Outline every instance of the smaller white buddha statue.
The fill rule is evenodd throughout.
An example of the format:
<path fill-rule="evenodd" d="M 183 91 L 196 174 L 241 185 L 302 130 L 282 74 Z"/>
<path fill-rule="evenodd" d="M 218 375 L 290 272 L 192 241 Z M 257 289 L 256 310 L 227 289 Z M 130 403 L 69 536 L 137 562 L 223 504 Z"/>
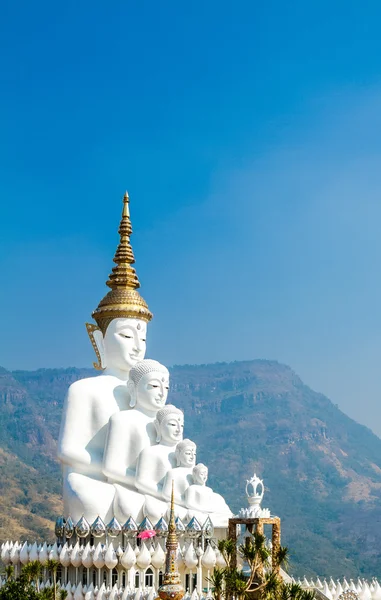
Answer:
<path fill-rule="evenodd" d="M 154 422 L 157 435 L 156 439 L 157 443 L 153 446 L 147 447 L 140 453 L 137 463 L 136 474 L 136 488 L 147 496 L 144 510 L 144 514 L 154 521 L 166 513 L 167 509 L 167 504 L 161 501 L 162 495 L 162 486 L 167 472 L 176 466 L 175 450 L 177 443 L 183 439 L 184 416 L 182 411 L 172 405 L 168 405 L 158 411 Z"/>
<path fill-rule="evenodd" d="M 158 410 L 164 407 L 167 398 L 169 386 L 169 374 L 168 369 L 157 361 L 149 359 L 145 359 L 136 364 L 131 370 L 127 388 L 129 392 L 131 410 L 119 411 L 110 417 L 103 461 L 103 471 L 110 482 L 120 482 L 132 488 L 135 488 L 136 463 L 139 455 L 144 448 L 155 444 L 157 433 L 154 423 Z"/>
<path fill-rule="evenodd" d="M 162 489 L 162 496 L 166 501 L 170 501 L 172 489 L 172 481 L 174 485 L 174 498 L 177 505 L 185 506 L 184 501 L 184 495 L 187 488 L 193 483 L 192 474 L 192 470 L 196 463 L 196 444 L 192 441 L 188 439 L 185 439 L 178 443 L 175 451 L 176 467 L 167 472 Z"/>
<path fill-rule="evenodd" d="M 137 458 L 143 449 L 155 443 L 157 434 L 154 422 L 158 410 L 164 407 L 167 398 L 169 386 L 169 373 L 167 368 L 154 360 L 146 359 L 136 364 L 130 371 L 130 378 L 127 384 L 130 400 L 130 410 L 121 411 L 113 415 L 109 422 L 103 464 L 103 471 L 109 482 L 113 483 L 116 491 L 114 502 L 114 513 L 118 520 L 124 522 L 130 515 L 136 520 L 140 518 L 140 512 L 144 502 L 144 495 L 136 491 L 135 485 L 136 467 Z"/>
<path fill-rule="evenodd" d="M 187 518 L 191 519 L 194 515 L 202 524 L 209 515 L 215 527 L 226 527 L 228 520 L 232 515 L 230 510 L 222 496 L 214 492 L 210 487 L 206 486 L 206 482 L 208 478 L 208 469 L 204 464 L 200 463 L 193 468 L 192 472 L 193 484 L 188 487 L 185 492 L 185 504 L 188 509 Z"/>

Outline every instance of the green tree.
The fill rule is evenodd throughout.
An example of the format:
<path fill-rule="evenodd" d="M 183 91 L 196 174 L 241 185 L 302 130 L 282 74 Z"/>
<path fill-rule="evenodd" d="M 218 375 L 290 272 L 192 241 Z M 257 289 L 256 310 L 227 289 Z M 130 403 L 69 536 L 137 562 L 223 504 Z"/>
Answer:
<path fill-rule="evenodd" d="M 236 551 L 233 540 L 219 540 L 218 548 L 225 560 L 227 566 L 223 569 L 215 568 L 209 579 L 212 585 L 214 600 L 234 597 L 239 600 L 244 600 L 251 596 L 263 600 L 313 600 L 315 593 L 304 590 L 297 584 L 288 584 L 284 582 L 279 574 L 280 567 L 287 565 L 288 551 L 287 547 L 280 547 L 274 558 L 272 552 L 267 546 L 265 536 L 255 532 L 238 549 L 239 556 L 247 565 L 248 569 L 240 570 L 233 566 L 233 556 Z"/>
<path fill-rule="evenodd" d="M 39 579 L 42 569 L 42 565 L 37 561 L 30 562 L 22 568 L 20 576 L 16 579 L 13 578 L 13 571 L 7 568 L 7 581 L 4 586 L 0 589 L 0 600 L 65 600 L 67 594 L 66 590 L 60 590 L 57 584 L 57 570 L 59 565 L 59 561 L 49 560 L 46 565 L 47 569 L 51 572 L 53 581 L 53 587 L 39 591 Z"/>
<path fill-rule="evenodd" d="M 0 590 L 0 600 L 39 600 L 40 596 L 36 589 L 27 579 L 25 575 L 21 574 L 19 578 L 15 579 L 9 579 L 5 584 Z"/>
<path fill-rule="evenodd" d="M 5 568 L 5 572 L 7 580 L 8 581 L 12 579 L 13 579 L 14 575 L 14 566 L 12 565 L 7 565 Z"/>
<path fill-rule="evenodd" d="M 39 580 L 42 570 L 42 564 L 38 561 L 33 561 L 25 565 L 22 569 L 22 573 L 27 579 L 28 583 L 34 583 L 36 589 L 39 593 Z"/>

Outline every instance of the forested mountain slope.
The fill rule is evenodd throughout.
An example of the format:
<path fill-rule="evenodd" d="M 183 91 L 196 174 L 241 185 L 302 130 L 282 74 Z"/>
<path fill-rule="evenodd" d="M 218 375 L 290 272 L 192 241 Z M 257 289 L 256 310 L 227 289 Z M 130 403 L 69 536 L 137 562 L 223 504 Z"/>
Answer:
<path fill-rule="evenodd" d="M 245 505 L 244 489 L 246 480 L 255 471 L 265 481 L 266 491 L 263 505 L 282 518 L 283 543 L 291 547 L 293 572 L 300 573 L 341 576 L 374 575 L 378 573 L 381 542 L 381 440 L 368 429 L 351 420 L 326 398 L 307 387 L 289 367 L 271 361 L 257 360 L 224 364 L 177 366 L 171 369 L 171 388 L 169 400 L 185 411 L 185 434 L 198 444 L 198 461 L 209 465 L 211 487 L 223 494 L 234 511 Z M 53 520 L 62 512 L 60 468 L 55 458 L 57 437 L 64 395 L 69 385 L 77 379 L 96 374 L 93 370 L 71 368 L 29 372 L 0 370 L 0 538 L 20 538 L 53 537 Z"/>

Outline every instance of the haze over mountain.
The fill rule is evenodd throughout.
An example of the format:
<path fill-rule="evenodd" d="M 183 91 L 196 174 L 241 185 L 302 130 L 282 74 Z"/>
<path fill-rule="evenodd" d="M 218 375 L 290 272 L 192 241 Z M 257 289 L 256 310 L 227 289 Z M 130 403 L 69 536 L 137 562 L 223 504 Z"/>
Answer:
<path fill-rule="evenodd" d="M 234 512 L 245 505 L 244 489 L 246 481 L 255 471 L 265 480 L 266 492 L 263 505 L 282 518 L 283 542 L 291 548 L 293 573 L 341 576 L 376 575 L 378 567 L 381 536 L 381 440 L 365 427 L 356 423 L 339 410 L 328 398 L 308 388 L 289 367 L 272 361 L 257 360 L 241 362 L 177 366 L 171 369 L 171 385 L 170 400 L 185 411 L 185 434 L 198 444 L 198 461 L 209 465 L 209 485 L 224 495 Z M 0 538 L 53 538 L 53 521 L 62 511 L 60 468 L 55 456 L 63 399 L 68 386 L 77 379 L 94 375 L 94 370 L 72 368 L 31 371 L 0 371 Z"/>

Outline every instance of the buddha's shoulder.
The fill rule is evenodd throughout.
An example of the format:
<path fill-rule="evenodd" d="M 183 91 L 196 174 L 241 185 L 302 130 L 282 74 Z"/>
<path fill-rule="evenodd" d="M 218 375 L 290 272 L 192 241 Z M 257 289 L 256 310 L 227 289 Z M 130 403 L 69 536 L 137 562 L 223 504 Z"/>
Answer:
<path fill-rule="evenodd" d="M 145 422 L 144 415 L 137 411 L 130 408 L 119 411 L 113 414 L 110 418 L 110 422 L 114 424 L 118 424 L 119 423 L 124 425 L 122 426 L 133 426 L 137 423 Z"/>
<path fill-rule="evenodd" d="M 141 452 L 142 457 L 147 458 L 153 457 L 158 455 L 158 444 L 156 444 L 152 446 L 146 446 Z"/>
<path fill-rule="evenodd" d="M 68 397 L 74 397 L 78 395 L 87 397 L 85 396 L 91 397 L 98 396 L 104 391 L 108 388 L 114 389 L 115 385 L 114 378 L 110 376 L 104 375 L 97 376 L 81 379 L 76 381 L 71 384 L 68 390 Z"/>

